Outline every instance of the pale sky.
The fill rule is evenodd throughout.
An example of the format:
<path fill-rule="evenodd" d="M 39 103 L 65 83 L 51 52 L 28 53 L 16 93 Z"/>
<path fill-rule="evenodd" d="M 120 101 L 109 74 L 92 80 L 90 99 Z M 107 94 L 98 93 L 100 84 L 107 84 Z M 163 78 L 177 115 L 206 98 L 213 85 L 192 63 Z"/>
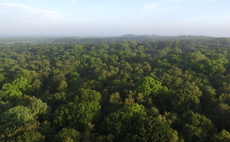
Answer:
<path fill-rule="evenodd" d="M 218 37 L 230 37 L 230 0 L 0 0 L 0 35 L 33 35 L 56 36 L 118 36 L 126 34 L 134 34 L 141 35 L 145 34 L 150 35 L 202 35 Z"/>

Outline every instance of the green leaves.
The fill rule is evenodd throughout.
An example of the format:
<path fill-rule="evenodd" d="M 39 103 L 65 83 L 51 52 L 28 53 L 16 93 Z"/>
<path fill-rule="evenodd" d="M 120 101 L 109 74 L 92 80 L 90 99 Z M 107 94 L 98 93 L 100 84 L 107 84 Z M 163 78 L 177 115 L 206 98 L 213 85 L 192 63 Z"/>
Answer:
<path fill-rule="evenodd" d="M 5 92 L 7 94 L 5 98 L 5 99 L 9 101 L 13 101 L 13 100 L 22 96 L 23 92 L 30 90 L 32 90 L 32 85 L 30 85 L 27 79 L 21 77 L 16 79 L 11 83 L 8 83 L 4 84 L 2 88 Z"/>
<path fill-rule="evenodd" d="M 45 103 L 41 101 L 43 100 L 34 98 L 29 102 L 28 107 L 31 111 L 32 115 L 33 113 L 33 116 L 37 117 L 38 116 L 41 114 L 47 114 L 47 113 L 49 109 L 49 108 L 46 103 Z"/>
<path fill-rule="evenodd" d="M 194 113 L 193 111 L 189 111 L 185 113 L 184 113 L 181 118 L 180 121 L 182 128 L 181 133 L 183 134 L 185 141 L 192 142 L 197 141 L 201 141 L 208 140 L 216 131 L 215 127 L 213 126 L 212 121 L 205 117 L 205 116 L 198 113 Z"/>
<path fill-rule="evenodd" d="M 146 115 L 145 109 L 144 106 L 137 104 L 126 104 L 123 106 L 118 110 L 116 112 L 110 113 L 103 123 L 101 127 L 102 131 L 107 135 L 111 132 L 113 136 L 114 135 L 117 141 L 120 141 L 126 137 L 133 132 L 134 128 L 140 117 Z"/>
<path fill-rule="evenodd" d="M 175 94 L 172 95 L 172 99 L 171 106 L 174 111 L 178 113 L 182 113 L 188 111 L 188 110 L 192 110 L 196 111 L 199 110 L 200 106 L 200 97 L 202 93 L 199 88 L 198 86 L 193 83 L 186 82 L 180 86 L 181 87 L 176 90 Z"/>
<path fill-rule="evenodd" d="M 146 141 L 157 142 L 161 141 L 162 142 L 166 142 L 171 141 L 169 142 L 174 142 L 178 141 L 178 132 L 174 130 L 166 123 L 162 121 L 157 118 L 155 118 L 151 116 L 147 117 L 142 117 L 138 123 L 136 129 L 135 128 L 135 133 L 137 136 L 137 141 Z"/>
<path fill-rule="evenodd" d="M 176 142 L 179 139 L 177 135 L 177 131 L 173 130 L 170 126 L 170 125 L 167 121 L 163 121 L 160 119 L 165 119 L 161 116 L 157 117 L 149 116 L 146 114 L 146 110 L 143 105 L 135 104 L 126 104 L 116 111 L 117 112 L 110 113 L 101 126 L 102 131 L 107 135 L 111 133 L 114 137 L 115 141 L 152 141 L 154 142 L 163 141 L 167 142 L 168 141 Z"/>
<path fill-rule="evenodd" d="M 100 102 L 101 100 L 101 93 L 94 90 L 80 88 L 78 92 L 78 94 L 75 98 L 75 101 L 80 102 Z"/>
<path fill-rule="evenodd" d="M 229 142 L 230 140 L 230 135 L 229 131 L 227 131 L 223 129 L 222 131 L 216 134 L 212 137 L 211 142 Z"/>
<path fill-rule="evenodd" d="M 42 115 L 40 114 L 47 115 L 48 109 L 48 107 L 46 103 L 42 102 L 40 99 L 36 99 L 35 97 L 24 96 L 20 99 L 17 100 L 22 102 L 16 102 L 23 105 L 19 105 L 12 107 L 12 105 L 8 103 L 1 103 L 0 107 L 3 111 L 4 112 L 0 113 L 0 141 L 2 140 L 23 141 L 27 142 L 32 141 L 45 141 L 45 137 L 41 133 L 36 130 L 39 126 L 39 122 L 36 120 L 37 118 L 44 119 L 43 117 L 39 117 Z M 10 108 L 7 106 L 11 105 L 11 107 Z M 24 105 L 26 106 L 21 106 Z"/>
<path fill-rule="evenodd" d="M 226 69 L 224 67 L 225 62 L 220 60 L 213 60 L 207 59 L 203 59 L 199 61 L 194 64 L 194 67 L 195 71 L 206 74 L 207 75 L 213 75 L 218 73 L 222 73 L 226 71 Z"/>
<path fill-rule="evenodd" d="M 159 94 L 167 93 L 168 90 L 167 87 L 161 85 L 161 82 L 160 82 L 156 80 L 151 77 L 145 77 L 141 79 L 136 83 L 137 88 L 136 86 L 136 89 L 137 93 L 142 93 L 144 96 L 146 98 L 150 96 L 157 96 Z"/>
<path fill-rule="evenodd" d="M 82 137 L 81 133 L 78 131 L 74 129 L 70 128 L 64 128 L 62 129 L 55 135 L 54 140 L 56 142 L 80 142 L 80 141 Z"/>
<path fill-rule="evenodd" d="M 21 123 L 19 124 L 24 123 L 27 121 L 32 120 L 34 119 L 30 109 L 26 108 L 28 107 L 20 106 L 16 106 L 14 107 L 9 109 L 3 112 L 0 117 L 0 123 L 4 125 L 4 124 L 11 123 L 16 123 L 14 124 Z"/>
<path fill-rule="evenodd" d="M 19 142 L 45 142 L 45 136 L 44 136 L 39 132 L 35 130 L 36 131 L 30 131 L 26 132 L 21 135 L 17 136 L 16 141 Z"/>
<path fill-rule="evenodd" d="M 72 103 L 72 102 L 61 106 L 55 111 L 54 116 L 54 124 L 57 129 L 60 129 L 64 127 L 71 127 L 81 131 L 83 131 L 89 122 L 93 122 L 96 118 L 97 119 L 100 114 L 100 106 L 98 102 L 90 102 Z"/>

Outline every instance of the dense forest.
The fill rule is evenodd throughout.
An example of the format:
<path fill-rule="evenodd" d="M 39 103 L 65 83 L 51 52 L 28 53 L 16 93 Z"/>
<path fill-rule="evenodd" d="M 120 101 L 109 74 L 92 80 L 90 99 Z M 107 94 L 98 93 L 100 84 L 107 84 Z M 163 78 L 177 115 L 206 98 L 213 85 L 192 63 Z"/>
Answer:
<path fill-rule="evenodd" d="M 9 142 L 53 142 L 116 142 L 120 141 L 127 142 L 160 142 L 230 142 L 230 38 L 194 38 L 192 39 L 135 41 L 122 41 L 79 43 L 66 42 L 40 43 L 24 43 L 12 44 L 0 43 L 0 141 Z"/>

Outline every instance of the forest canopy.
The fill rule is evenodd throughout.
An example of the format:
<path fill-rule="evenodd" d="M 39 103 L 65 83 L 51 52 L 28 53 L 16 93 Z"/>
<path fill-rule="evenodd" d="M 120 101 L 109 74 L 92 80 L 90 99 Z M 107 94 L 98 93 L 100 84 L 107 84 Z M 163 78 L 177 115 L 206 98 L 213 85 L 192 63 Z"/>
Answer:
<path fill-rule="evenodd" d="M 230 38 L 214 38 L 200 37 L 188 39 L 158 40 L 129 40 L 134 37 L 127 35 L 125 41 L 110 41 L 106 39 L 94 42 L 82 41 L 82 43 L 70 42 L 64 39 L 55 42 L 33 43 L 0 43 L 0 141 L 48 141 L 70 141 L 115 142 L 119 141 L 136 142 L 156 142 L 160 141 L 169 142 L 192 142 L 196 141 L 205 142 L 230 142 L 230 61 Z"/>

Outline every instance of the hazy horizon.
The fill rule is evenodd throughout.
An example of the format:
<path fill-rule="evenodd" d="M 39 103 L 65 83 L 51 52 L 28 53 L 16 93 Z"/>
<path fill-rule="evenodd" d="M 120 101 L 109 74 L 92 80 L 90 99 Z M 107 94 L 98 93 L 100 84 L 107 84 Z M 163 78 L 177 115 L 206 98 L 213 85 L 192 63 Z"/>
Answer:
<path fill-rule="evenodd" d="M 230 1 L 224 0 L 205 0 L 201 1 L 195 0 L 191 1 L 185 0 L 129 0 L 123 1 L 119 0 L 115 1 L 101 0 L 96 1 L 88 0 L 55 0 L 57 1 L 51 0 L 47 1 L 43 0 L 0 0 L 0 15 L 1 23 L 0 25 L 1 35 L 12 36 L 62 36 L 97 37 L 120 36 L 128 34 L 145 35 L 165 35 L 169 36 L 188 35 L 197 35 L 217 37 L 230 37 L 230 19 L 226 17 L 230 16 L 230 9 L 227 7 L 230 5 Z"/>

